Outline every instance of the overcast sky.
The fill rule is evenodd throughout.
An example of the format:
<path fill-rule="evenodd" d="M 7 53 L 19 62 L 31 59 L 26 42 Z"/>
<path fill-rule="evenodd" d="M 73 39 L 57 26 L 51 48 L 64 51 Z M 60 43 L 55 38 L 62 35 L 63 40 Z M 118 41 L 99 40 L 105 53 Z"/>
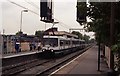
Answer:
<path fill-rule="evenodd" d="M 40 9 L 38 8 L 40 7 L 39 0 L 4 0 L 4 3 L 3 1 L 1 6 L 2 10 L 2 15 L 1 13 L 2 17 L 2 27 L 0 27 L 1 33 L 3 28 L 4 30 L 5 28 L 5 34 L 15 34 L 18 30 L 19 32 L 20 26 L 20 14 L 23 9 L 24 11 L 24 8 L 22 8 L 14 4 L 9 2 L 10 1 L 15 2 L 15 3 L 20 5 L 39 14 Z M 69 28 L 82 28 L 76 21 L 76 6 L 77 0 L 54 0 L 54 15 L 55 19 L 56 19 L 60 21 L 60 23 L 55 25 L 55 27 L 58 27 L 58 30 L 61 31 L 69 31 Z M 23 12 L 23 15 L 22 20 L 23 18 L 22 25 L 22 31 L 25 33 L 30 34 L 34 34 L 36 30 L 45 30 L 45 23 L 41 21 L 40 22 L 40 18 L 39 15 L 37 15 L 29 11 L 27 12 Z M 50 28 L 53 25 L 48 23 L 46 25 L 46 29 Z"/>

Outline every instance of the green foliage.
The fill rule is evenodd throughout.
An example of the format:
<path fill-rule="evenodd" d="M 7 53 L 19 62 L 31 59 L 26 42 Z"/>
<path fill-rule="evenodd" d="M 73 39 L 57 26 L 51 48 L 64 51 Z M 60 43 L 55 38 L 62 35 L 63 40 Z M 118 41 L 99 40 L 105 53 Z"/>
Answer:
<path fill-rule="evenodd" d="M 116 44 L 112 46 L 112 50 L 114 53 L 115 54 L 119 54 L 120 52 L 120 43 L 119 43 L 117 44 Z"/>
<path fill-rule="evenodd" d="M 90 6 L 88 7 L 87 16 L 93 21 L 88 23 L 87 24 L 86 26 L 88 31 L 92 31 L 95 32 L 96 39 L 98 42 L 99 38 L 101 42 L 102 43 L 106 45 L 110 46 L 110 27 L 111 21 L 110 23 L 111 19 L 110 21 L 111 17 L 111 3 L 107 3 L 103 2 L 105 3 L 95 2 L 97 3 L 90 3 Z M 116 3 L 114 3 L 114 8 L 115 6 L 114 11 L 114 30 L 115 28 L 114 33 L 114 44 L 111 49 L 112 49 L 112 50 L 114 54 L 116 59 L 115 60 L 115 70 L 116 68 L 120 75 L 120 13 L 119 15 L 120 11 L 120 2 Z"/>
<path fill-rule="evenodd" d="M 110 3 L 90 3 L 90 6 L 88 8 L 88 16 L 91 20 L 92 18 L 92 22 L 87 23 L 88 31 L 92 31 L 96 33 L 95 34 L 97 42 L 98 42 L 99 37 L 101 39 L 101 43 L 103 43 L 107 45 L 111 44 L 109 43 L 110 41 Z"/>
<path fill-rule="evenodd" d="M 74 31 L 71 33 L 77 35 L 79 39 L 83 39 L 87 42 L 89 42 L 90 36 L 85 35 L 83 36 L 80 32 Z"/>
<path fill-rule="evenodd" d="M 93 39 L 89 39 L 91 40 L 88 42 L 93 43 L 95 42 L 95 39 L 91 38 Z"/>
<path fill-rule="evenodd" d="M 83 39 L 83 37 L 81 33 L 76 31 L 74 31 L 71 33 L 77 35 L 79 39 Z"/>
<path fill-rule="evenodd" d="M 90 38 L 90 36 L 84 35 L 83 39 L 88 43 Z"/>
<path fill-rule="evenodd" d="M 84 40 L 88 42 L 90 38 L 90 36 L 84 35 Z"/>
<path fill-rule="evenodd" d="M 109 2 L 90 2 L 89 8 L 88 6 L 87 9 L 87 13 L 88 19 L 89 17 L 92 21 L 93 22 L 88 22 L 86 26 L 84 27 L 87 28 L 87 31 L 91 31 L 95 32 L 97 42 L 99 37 L 100 38 L 102 43 L 109 46 L 110 44 L 110 25 L 111 21 L 110 23 L 111 15 L 111 3 Z M 115 26 L 114 37 L 114 43 L 117 43 L 118 38 L 115 36 L 117 36 L 119 32 L 120 33 L 119 29 L 120 31 L 120 25 L 119 27 L 120 23 L 120 13 L 119 15 L 120 11 L 120 2 L 116 2 L 118 3 L 114 3 L 115 7 L 114 12 L 115 10 L 115 17 L 114 15 L 115 20 L 114 22 Z M 86 9 L 84 6 L 82 7 L 77 8 L 79 9 Z M 82 6 L 81 2 L 80 4 L 79 2 L 77 6 Z"/>
<path fill-rule="evenodd" d="M 97 19 L 103 19 L 104 18 L 105 19 L 110 19 L 110 7 L 111 3 L 103 2 L 104 3 L 100 2 L 91 2 L 89 7 L 88 8 L 88 13 L 87 13 L 89 18 L 93 20 L 93 21 Z M 107 18 L 107 17 L 108 17 L 109 18 Z M 108 20 L 106 20 L 106 21 L 107 21 Z"/>
<path fill-rule="evenodd" d="M 120 34 L 118 34 L 117 38 L 119 38 L 116 44 L 112 46 L 112 50 L 114 54 L 115 58 L 115 69 L 120 75 Z"/>
<path fill-rule="evenodd" d="M 44 33 L 44 31 L 35 31 L 35 35 L 40 38 L 42 38 Z"/>
<path fill-rule="evenodd" d="M 116 44 L 112 46 L 112 50 L 114 54 L 115 58 L 115 67 L 114 67 L 116 71 L 120 74 L 120 43 L 119 43 L 117 44 Z"/>
<path fill-rule="evenodd" d="M 111 2 L 91 2 L 88 8 L 87 9 L 87 13 L 88 19 L 89 17 L 92 21 L 93 22 L 88 22 L 86 26 L 84 27 L 87 27 L 87 31 L 91 31 L 95 32 L 96 39 L 98 42 L 99 38 L 101 42 L 102 43 L 108 46 L 112 46 L 110 44 L 111 40 L 110 42 L 110 27 L 111 21 L 110 23 L 111 19 L 110 21 L 111 17 L 111 7 L 112 7 L 111 4 Z M 113 38 L 114 42 L 113 40 L 114 43 L 112 47 L 112 50 L 114 54 L 116 57 L 116 65 L 115 65 L 117 69 L 117 70 L 119 73 L 120 75 L 120 2 L 118 2 L 114 3 L 116 2 L 112 3 L 114 6 L 114 10 L 113 8 L 112 10 L 114 11 L 114 16 L 112 13 L 113 18 L 114 17 L 113 21 L 114 25 L 113 31 L 114 35 Z"/>
<path fill-rule="evenodd" d="M 103 43 L 107 45 L 111 44 L 109 43 L 110 41 L 110 34 L 109 36 L 110 32 L 110 28 L 109 30 L 110 26 L 107 24 L 106 24 L 104 20 L 100 19 L 96 19 L 94 22 L 90 22 L 86 25 L 90 26 L 88 27 L 88 31 L 92 31 L 95 32 L 95 35 L 97 42 L 99 38 L 101 39 L 101 43 Z"/>
<path fill-rule="evenodd" d="M 19 36 L 23 34 L 23 32 L 19 31 L 15 34 Z"/>

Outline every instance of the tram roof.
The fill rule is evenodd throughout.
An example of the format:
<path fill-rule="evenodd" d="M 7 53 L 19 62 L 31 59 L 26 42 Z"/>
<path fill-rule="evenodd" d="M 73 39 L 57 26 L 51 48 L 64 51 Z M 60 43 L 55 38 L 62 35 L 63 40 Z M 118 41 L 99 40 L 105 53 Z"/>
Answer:
<path fill-rule="evenodd" d="M 56 36 L 64 36 L 71 37 L 78 38 L 78 36 L 64 31 L 55 31 L 54 34 Z M 53 35 L 53 32 L 49 32 L 49 35 Z"/>
<path fill-rule="evenodd" d="M 67 38 L 63 36 L 52 36 L 46 35 L 42 38 L 51 38 L 49 39 L 53 38 L 57 38 L 67 40 L 71 40 L 71 39 L 75 41 L 79 41 L 77 40 L 84 42 L 85 40 L 78 39 L 72 38 Z"/>

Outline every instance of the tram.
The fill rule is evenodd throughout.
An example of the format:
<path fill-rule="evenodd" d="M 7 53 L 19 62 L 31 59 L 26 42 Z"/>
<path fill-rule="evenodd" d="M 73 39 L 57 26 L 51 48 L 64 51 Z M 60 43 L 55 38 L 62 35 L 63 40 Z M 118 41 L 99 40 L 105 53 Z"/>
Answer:
<path fill-rule="evenodd" d="M 77 51 L 78 49 L 82 49 L 85 48 L 85 41 L 77 38 L 76 35 L 65 33 L 67 32 L 62 32 L 62 34 L 59 33 L 59 36 L 57 32 L 57 36 L 56 33 L 53 37 L 53 35 L 47 35 L 43 36 L 43 40 L 42 55 L 44 56 L 48 56 L 46 57 L 52 56 L 65 55 L 69 53 Z"/>

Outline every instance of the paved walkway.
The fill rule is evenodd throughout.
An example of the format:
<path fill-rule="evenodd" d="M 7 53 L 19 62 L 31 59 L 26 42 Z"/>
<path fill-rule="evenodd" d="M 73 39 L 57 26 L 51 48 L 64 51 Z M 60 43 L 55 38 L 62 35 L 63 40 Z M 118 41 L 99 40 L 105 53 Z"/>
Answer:
<path fill-rule="evenodd" d="M 83 76 L 83 74 L 92 75 L 98 76 L 98 75 L 102 76 L 100 75 L 105 76 L 106 76 L 106 71 L 107 73 L 108 69 L 107 65 L 103 59 L 101 59 L 100 66 L 100 70 L 102 71 L 97 71 L 97 67 L 98 61 L 97 62 L 98 58 L 98 53 L 97 55 L 98 51 L 98 47 L 97 46 L 93 46 L 93 47 L 89 49 L 84 53 L 77 58 L 72 61 L 59 69 L 60 70 L 57 70 L 51 74 L 78 74 L 78 75 L 82 74 Z"/>

